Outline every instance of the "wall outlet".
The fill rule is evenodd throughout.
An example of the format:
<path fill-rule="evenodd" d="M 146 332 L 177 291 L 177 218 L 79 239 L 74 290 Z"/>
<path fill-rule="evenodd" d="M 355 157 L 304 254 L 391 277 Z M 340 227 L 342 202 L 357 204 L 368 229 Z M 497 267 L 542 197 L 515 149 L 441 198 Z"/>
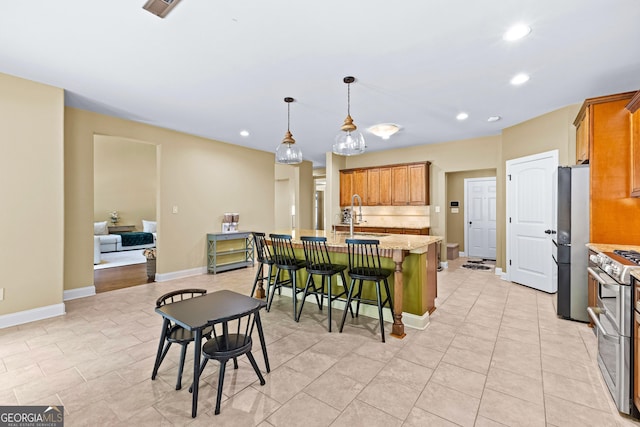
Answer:
<path fill-rule="evenodd" d="M 435 206 L 435 213 L 439 213 L 440 211 L 440 206 Z"/>
<path fill-rule="evenodd" d="M 4 300 L 4 288 L 0 288 L 0 301 Z"/>

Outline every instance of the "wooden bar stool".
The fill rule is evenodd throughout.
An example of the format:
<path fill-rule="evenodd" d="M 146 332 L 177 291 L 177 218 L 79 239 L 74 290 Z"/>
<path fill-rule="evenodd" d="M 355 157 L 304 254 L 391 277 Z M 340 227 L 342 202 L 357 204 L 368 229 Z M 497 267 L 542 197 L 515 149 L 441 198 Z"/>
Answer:
<path fill-rule="evenodd" d="M 292 289 L 293 309 L 293 317 L 297 322 L 297 294 L 305 290 L 297 287 L 297 280 L 298 272 L 305 268 L 306 264 L 305 260 L 297 259 L 294 253 L 290 235 L 280 234 L 270 234 L 270 239 L 273 250 L 273 254 L 272 258 L 276 267 L 275 278 L 272 291 L 270 291 L 267 306 L 267 311 L 269 311 L 271 306 L 276 289 L 281 293 L 282 287 L 289 287 Z M 282 271 L 288 272 L 289 276 L 289 280 L 280 280 Z"/>
<path fill-rule="evenodd" d="M 250 296 L 257 298 L 262 298 L 266 297 L 268 301 L 269 289 L 272 284 L 272 268 L 274 264 L 272 255 L 268 245 L 266 244 L 265 233 L 256 232 L 252 232 L 255 246 L 257 259 L 259 263 Z M 266 278 L 264 276 L 264 268 L 265 264 L 268 268 L 268 273 Z M 266 289 L 264 286 L 264 282 L 266 280 Z"/>

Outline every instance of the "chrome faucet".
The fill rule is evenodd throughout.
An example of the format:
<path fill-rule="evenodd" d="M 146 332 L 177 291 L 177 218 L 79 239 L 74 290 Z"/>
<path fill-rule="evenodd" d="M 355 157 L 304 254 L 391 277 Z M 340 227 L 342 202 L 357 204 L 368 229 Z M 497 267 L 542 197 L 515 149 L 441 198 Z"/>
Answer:
<path fill-rule="evenodd" d="M 357 194 L 353 194 L 351 200 L 351 213 L 349 221 L 350 227 L 350 238 L 353 238 L 354 233 L 353 229 L 354 215 L 354 202 L 356 198 L 358 200 L 359 208 L 359 222 L 362 222 L 362 202 L 361 197 Z"/>

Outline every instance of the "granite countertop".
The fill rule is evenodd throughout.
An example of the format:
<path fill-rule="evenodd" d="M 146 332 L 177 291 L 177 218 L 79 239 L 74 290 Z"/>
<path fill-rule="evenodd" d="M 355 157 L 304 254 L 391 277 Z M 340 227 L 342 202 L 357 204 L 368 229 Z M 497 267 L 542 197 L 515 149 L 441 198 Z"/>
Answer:
<path fill-rule="evenodd" d="M 640 252 L 640 246 L 631 245 L 625 244 L 621 245 L 615 244 L 593 243 L 587 243 L 587 247 L 597 252 L 611 252 L 615 250 L 634 250 Z"/>
<path fill-rule="evenodd" d="M 408 251 L 416 254 L 427 253 L 429 245 L 443 240 L 442 236 L 414 235 L 375 233 L 359 232 L 354 234 L 354 238 L 369 239 L 379 240 L 379 247 L 383 250 L 395 250 L 399 249 Z M 270 232 L 274 234 L 287 234 L 292 236 L 292 242 L 295 244 L 301 244 L 300 236 L 304 236 L 327 237 L 327 246 L 330 248 L 347 248 L 345 240 L 349 238 L 349 232 L 336 232 L 335 234 L 331 231 L 321 230 L 299 229 L 283 229 Z"/>

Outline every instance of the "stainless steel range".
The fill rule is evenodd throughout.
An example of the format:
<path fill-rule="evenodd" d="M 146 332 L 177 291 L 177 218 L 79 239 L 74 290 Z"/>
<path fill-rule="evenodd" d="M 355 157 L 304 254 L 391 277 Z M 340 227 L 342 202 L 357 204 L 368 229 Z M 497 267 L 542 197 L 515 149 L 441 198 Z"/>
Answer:
<path fill-rule="evenodd" d="M 590 281 L 595 281 L 596 295 L 596 306 L 587 308 L 590 317 L 597 328 L 598 346 L 598 363 L 606 383 L 619 411 L 628 414 L 630 413 L 630 403 L 632 399 L 630 385 L 631 375 L 630 371 L 632 322 L 633 307 L 631 301 L 631 271 L 639 267 L 640 253 L 626 250 L 616 250 L 612 252 L 603 252 L 591 256 L 588 270 Z"/>

